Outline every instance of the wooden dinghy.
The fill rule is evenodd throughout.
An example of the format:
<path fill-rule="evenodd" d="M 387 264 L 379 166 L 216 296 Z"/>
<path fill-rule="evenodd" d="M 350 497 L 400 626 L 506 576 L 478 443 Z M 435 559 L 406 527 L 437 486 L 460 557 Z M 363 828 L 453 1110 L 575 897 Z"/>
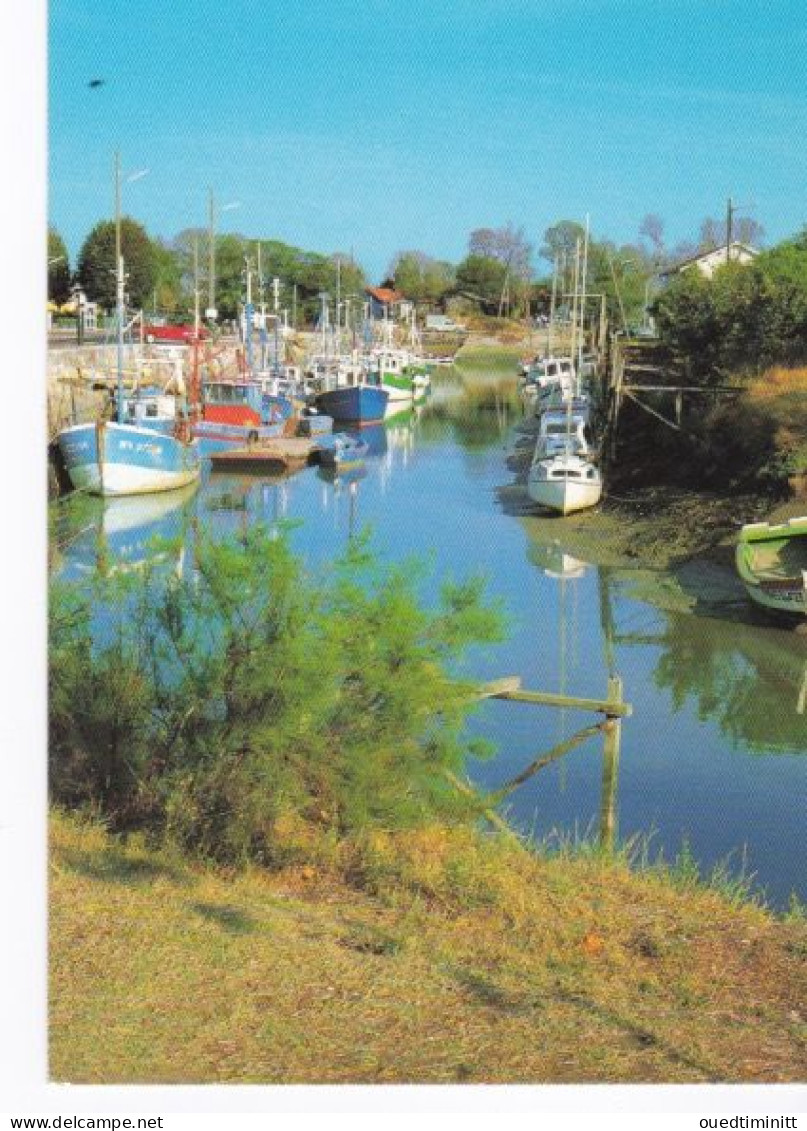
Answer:
<path fill-rule="evenodd" d="M 807 617 L 807 516 L 801 516 L 780 524 L 757 523 L 744 526 L 741 530 L 736 551 L 736 563 L 738 572 L 750 597 L 763 608 Z"/>

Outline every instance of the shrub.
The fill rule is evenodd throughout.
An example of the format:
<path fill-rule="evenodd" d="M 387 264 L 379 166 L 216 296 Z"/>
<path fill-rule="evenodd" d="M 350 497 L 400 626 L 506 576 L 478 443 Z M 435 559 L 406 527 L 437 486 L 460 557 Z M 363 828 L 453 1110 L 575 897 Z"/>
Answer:
<path fill-rule="evenodd" d="M 94 805 L 115 828 L 139 826 L 215 859 L 278 862 L 286 850 L 279 830 L 289 818 L 339 834 L 374 828 L 391 829 L 434 819 L 467 820 L 472 810 L 449 787 L 443 771 L 461 766 L 465 751 L 460 732 L 472 699 L 470 685 L 450 673 L 468 645 L 499 637 L 499 613 L 484 605 L 479 581 L 444 588 L 439 607 L 427 611 L 416 596 L 419 571 L 410 565 L 380 569 L 361 540 L 320 577 L 309 575 L 287 539 L 255 527 L 234 544 L 199 538 L 193 573 L 178 579 L 153 572 L 133 582 L 106 581 L 102 596 L 114 627 L 92 632 L 89 603 L 58 586 L 51 605 L 51 789 L 56 802 Z"/>

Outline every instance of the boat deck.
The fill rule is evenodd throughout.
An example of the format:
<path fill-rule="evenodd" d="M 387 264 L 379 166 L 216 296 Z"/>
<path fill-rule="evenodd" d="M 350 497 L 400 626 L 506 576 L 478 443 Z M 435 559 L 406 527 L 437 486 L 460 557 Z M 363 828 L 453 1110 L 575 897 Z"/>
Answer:
<path fill-rule="evenodd" d="M 241 469 L 255 468 L 256 470 L 267 466 L 280 467 L 285 469 L 298 468 L 313 462 L 320 449 L 320 444 L 314 439 L 307 437 L 278 437 L 244 446 L 211 453 L 210 458 L 214 467 L 237 467 Z"/>

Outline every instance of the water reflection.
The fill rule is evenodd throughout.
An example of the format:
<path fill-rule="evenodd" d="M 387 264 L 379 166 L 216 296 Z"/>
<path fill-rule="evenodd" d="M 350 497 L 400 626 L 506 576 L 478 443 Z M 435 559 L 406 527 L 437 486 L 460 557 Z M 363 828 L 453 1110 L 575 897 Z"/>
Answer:
<path fill-rule="evenodd" d="M 771 627 L 660 609 L 656 611 L 655 624 L 650 628 L 619 628 L 614 609 L 619 602 L 629 608 L 632 602 L 622 594 L 631 588 L 630 574 L 600 567 L 603 631 L 611 647 L 657 647 L 659 656 L 652 671 L 653 684 L 669 693 L 675 712 L 681 711 L 688 702 L 694 704 L 699 720 L 714 719 L 735 748 L 749 749 L 758 753 L 807 752 L 807 642 L 798 634 Z"/>
<path fill-rule="evenodd" d="M 81 500 L 85 505 L 67 506 L 59 517 L 56 540 L 59 551 L 58 570 L 67 581 L 96 573 L 104 576 L 140 570 L 155 564 L 169 564 L 178 573 L 182 572 L 185 548 L 184 541 L 198 487 L 198 481 L 181 490 L 93 501 Z"/>

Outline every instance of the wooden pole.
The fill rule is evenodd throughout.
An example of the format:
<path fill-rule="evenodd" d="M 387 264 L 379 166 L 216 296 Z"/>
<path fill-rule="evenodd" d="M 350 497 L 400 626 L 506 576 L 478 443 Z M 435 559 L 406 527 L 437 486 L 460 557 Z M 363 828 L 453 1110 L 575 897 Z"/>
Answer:
<path fill-rule="evenodd" d="M 616 798 L 621 739 L 621 719 L 619 715 L 609 714 L 604 727 L 603 764 L 600 822 L 600 842 L 602 847 L 609 852 L 613 850 L 616 836 Z M 615 704 L 621 702 L 623 694 L 622 679 L 617 676 L 610 676 L 608 680 L 608 699 Z"/>

